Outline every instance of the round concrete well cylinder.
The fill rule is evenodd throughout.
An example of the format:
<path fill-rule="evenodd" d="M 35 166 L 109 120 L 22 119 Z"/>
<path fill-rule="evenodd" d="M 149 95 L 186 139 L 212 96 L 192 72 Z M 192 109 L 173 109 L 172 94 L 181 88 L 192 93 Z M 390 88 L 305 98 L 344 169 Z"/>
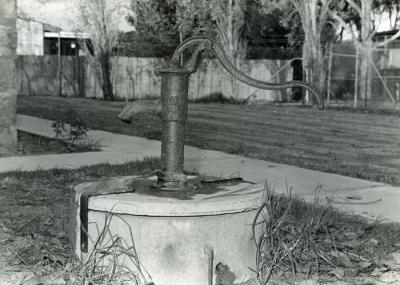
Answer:
<path fill-rule="evenodd" d="M 190 199 L 178 199 L 133 193 L 95 196 L 89 199 L 88 208 L 88 232 L 93 241 L 104 226 L 106 216 L 110 217 L 110 212 L 117 215 L 110 218 L 107 229 L 112 235 L 121 237 L 129 246 L 134 243 L 138 258 L 143 267 L 151 276 L 152 281 L 157 285 L 209 285 L 209 280 L 211 276 L 215 285 L 216 278 L 225 278 L 226 284 L 239 283 L 254 277 L 254 273 L 248 268 L 255 269 L 256 248 L 252 236 L 252 225 L 256 212 L 262 201 L 263 186 L 241 183 L 235 186 L 231 186 L 215 193 L 193 195 Z M 80 251 L 80 240 L 79 197 L 83 190 L 96 189 L 100 182 L 82 184 L 75 187 L 76 194 L 75 223 L 75 253 L 84 260 L 85 254 Z M 107 186 L 116 189 L 122 189 L 130 186 L 130 180 L 134 177 L 125 177 L 112 180 Z M 224 269 L 224 273 L 216 271 L 216 266 Z M 89 240 L 89 253 L 94 245 Z M 110 242 L 105 239 L 105 243 Z"/>

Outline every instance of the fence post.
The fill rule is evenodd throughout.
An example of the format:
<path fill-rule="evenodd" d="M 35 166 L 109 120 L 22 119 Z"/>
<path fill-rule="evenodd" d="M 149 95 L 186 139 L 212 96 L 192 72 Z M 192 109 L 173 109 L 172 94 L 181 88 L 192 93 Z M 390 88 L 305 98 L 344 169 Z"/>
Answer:
<path fill-rule="evenodd" d="M 59 32 L 58 35 L 58 73 L 59 85 L 58 96 L 62 96 L 62 71 L 61 50 L 61 32 Z"/>
<path fill-rule="evenodd" d="M 359 60 L 359 56 L 358 45 L 356 45 L 356 51 L 355 68 L 355 74 L 354 83 L 355 81 L 354 90 L 354 103 L 353 107 L 356 108 L 357 108 L 357 104 L 358 88 L 358 72 Z"/>
<path fill-rule="evenodd" d="M 369 55 L 368 61 L 369 59 L 370 64 L 373 68 L 378 77 L 382 84 L 385 90 L 389 96 L 395 106 L 396 103 L 396 100 L 392 94 L 386 83 L 384 79 L 381 75 L 377 67 L 370 56 Z"/>
<path fill-rule="evenodd" d="M 328 59 L 328 64 L 327 87 L 327 99 L 326 104 L 328 107 L 330 103 L 331 85 L 331 81 L 332 63 L 332 45 L 330 45 Z"/>

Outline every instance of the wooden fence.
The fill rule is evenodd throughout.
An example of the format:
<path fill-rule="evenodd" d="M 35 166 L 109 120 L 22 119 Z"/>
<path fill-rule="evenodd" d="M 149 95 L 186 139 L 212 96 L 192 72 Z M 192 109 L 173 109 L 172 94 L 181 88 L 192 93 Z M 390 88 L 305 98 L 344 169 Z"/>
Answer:
<path fill-rule="evenodd" d="M 102 98 L 101 87 L 93 70 L 88 62 L 84 57 L 62 56 L 60 62 L 57 56 L 19 56 L 17 64 L 18 94 L 33 96 L 37 95 Z M 116 97 L 120 99 L 127 99 L 151 97 L 160 97 L 160 78 L 156 74 L 156 70 L 165 64 L 165 60 L 158 58 L 148 58 L 114 57 L 113 62 L 112 80 Z M 255 100 L 276 101 L 283 101 L 287 95 L 286 91 L 280 92 L 256 89 L 241 83 L 237 83 L 236 93 L 232 88 L 232 78 L 220 65 L 216 60 L 203 60 L 197 72 L 191 75 L 189 93 L 189 98 L 194 99 L 211 95 L 217 93 L 221 93 L 228 97 L 246 98 L 250 96 Z M 284 60 L 249 60 L 239 68 L 247 74 L 257 79 L 278 82 L 292 79 L 292 70 L 290 66 L 279 73 L 277 72 L 288 62 Z"/>
<path fill-rule="evenodd" d="M 62 56 L 60 59 L 56 56 L 18 56 L 17 61 L 17 78 L 18 94 L 32 96 L 38 95 L 55 96 L 84 97 L 85 95 L 85 90 L 86 62 L 84 57 L 70 57 Z"/>

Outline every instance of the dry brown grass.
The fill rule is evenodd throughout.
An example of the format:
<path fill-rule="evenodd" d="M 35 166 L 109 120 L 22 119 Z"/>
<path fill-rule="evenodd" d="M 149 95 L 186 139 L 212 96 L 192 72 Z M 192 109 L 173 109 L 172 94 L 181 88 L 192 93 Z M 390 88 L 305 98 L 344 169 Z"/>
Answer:
<path fill-rule="evenodd" d="M 97 237 L 89 237 L 92 241 L 93 246 L 85 257 L 81 260 L 74 263 L 74 265 L 68 273 L 68 279 L 74 281 L 74 284 L 88 284 L 111 285 L 123 285 L 127 284 L 144 285 L 152 284 L 150 275 L 146 270 L 144 266 L 140 261 L 135 246 L 132 229 L 120 215 L 109 213 L 105 215 L 104 224 L 101 228 L 97 228 Z M 120 236 L 116 233 L 111 232 L 110 227 L 111 222 L 116 219 L 121 220 L 129 230 L 130 235 L 128 240 Z"/>
<path fill-rule="evenodd" d="M 400 223 L 386 224 L 378 220 L 372 221 L 365 218 L 340 212 L 325 204 L 319 200 L 320 186 L 315 191 L 315 198 L 313 202 L 309 203 L 291 196 L 291 190 L 285 195 L 273 193 L 267 184 L 264 204 L 259 209 L 253 223 L 253 233 L 257 251 L 256 262 L 257 266 L 256 271 L 261 284 L 267 284 L 273 276 L 280 278 L 284 276 L 294 281 L 298 275 L 307 280 L 312 276 L 334 276 L 341 279 L 364 273 L 370 273 L 376 268 L 381 266 L 380 260 L 398 249 L 396 243 L 400 236 Z"/>
<path fill-rule="evenodd" d="M 57 272 L 58 275 L 75 277 L 97 278 L 102 275 L 106 280 L 113 277 L 106 267 L 100 268 L 95 267 L 96 263 L 89 261 L 82 265 L 71 257 L 69 245 L 69 231 L 70 202 L 73 192 L 71 188 L 77 184 L 102 178 L 126 175 L 148 175 L 160 167 L 158 159 L 146 159 L 142 161 L 131 162 L 120 165 L 103 164 L 72 170 L 59 169 L 45 170 L 39 170 L 30 172 L 18 171 L 0 174 L 0 266 L 10 266 L 12 271 L 17 270 L 29 270 L 39 275 L 49 272 Z M 126 247 L 123 241 L 115 239 L 115 243 L 111 248 L 113 253 L 125 252 L 128 256 L 132 256 L 132 247 Z M 100 260 L 101 250 L 106 245 L 99 243 L 98 251 L 95 255 L 95 260 Z M 85 276 L 78 268 L 85 268 L 90 269 Z M 97 275 L 98 270 L 102 270 L 104 274 Z M 127 271 L 124 277 L 131 276 Z"/>

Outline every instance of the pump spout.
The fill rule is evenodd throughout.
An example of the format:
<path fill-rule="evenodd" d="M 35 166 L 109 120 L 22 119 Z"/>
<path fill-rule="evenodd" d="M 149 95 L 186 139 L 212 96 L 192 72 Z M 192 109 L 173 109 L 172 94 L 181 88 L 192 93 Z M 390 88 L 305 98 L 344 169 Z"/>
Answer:
<path fill-rule="evenodd" d="M 144 114 L 148 114 L 159 117 L 161 116 L 162 107 L 161 109 L 161 103 L 159 99 L 155 100 L 136 100 L 127 104 L 118 116 L 123 122 L 130 124 L 134 118 Z"/>

